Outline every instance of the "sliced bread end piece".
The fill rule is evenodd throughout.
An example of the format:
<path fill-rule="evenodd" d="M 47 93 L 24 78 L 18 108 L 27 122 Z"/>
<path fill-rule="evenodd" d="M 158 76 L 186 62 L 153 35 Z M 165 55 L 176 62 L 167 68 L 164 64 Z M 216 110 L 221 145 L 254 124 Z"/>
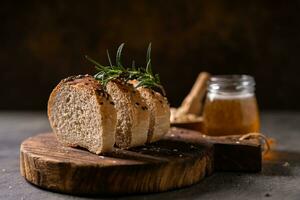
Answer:
<path fill-rule="evenodd" d="M 115 142 L 116 120 L 117 120 L 115 108 L 109 95 L 103 91 L 98 81 L 96 81 L 93 77 L 85 75 L 83 76 L 70 77 L 61 81 L 56 87 L 51 94 L 48 103 L 48 117 L 52 128 L 59 141 L 65 145 L 74 147 L 78 146 L 87 149 L 92 152 L 98 154 L 112 150 Z"/>

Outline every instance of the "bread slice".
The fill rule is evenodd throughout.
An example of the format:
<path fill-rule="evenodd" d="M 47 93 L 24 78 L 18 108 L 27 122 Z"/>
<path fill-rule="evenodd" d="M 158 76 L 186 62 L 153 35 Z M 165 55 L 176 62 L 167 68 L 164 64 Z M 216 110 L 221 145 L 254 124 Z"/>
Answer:
<path fill-rule="evenodd" d="M 80 76 L 76 76 L 70 77 L 61 81 L 56 87 L 51 94 L 48 103 L 48 115 L 51 127 L 60 142 L 68 146 L 76 147 L 77 146 L 85 148 L 94 153 L 98 154 L 112 150 L 115 142 L 115 136 L 117 119 L 116 110 L 113 102 L 110 96 L 102 89 L 100 84 L 92 77 L 88 75 Z"/>
<path fill-rule="evenodd" d="M 157 141 L 161 139 L 168 131 L 170 127 L 170 107 L 166 97 L 164 97 L 159 93 L 149 88 L 141 87 L 137 88 L 137 90 L 140 94 L 141 96 L 144 100 L 150 112 L 150 120 L 148 133 L 148 137 L 147 141 L 148 143 Z M 134 80 L 129 82 L 133 84 L 133 85 L 137 85 L 138 81 Z"/>
<path fill-rule="evenodd" d="M 150 121 L 148 134 L 148 138 L 147 142 L 152 142 L 160 140 L 169 130 L 170 128 L 170 107 L 168 102 L 166 98 L 161 95 L 160 93 L 156 92 L 151 89 L 142 87 L 141 86 L 138 90 L 143 98 L 144 98 L 147 105 L 150 111 Z"/>
<path fill-rule="evenodd" d="M 149 111 L 145 103 L 138 92 L 134 88 L 131 84 L 126 84 L 120 81 L 114 80 L 116 81 L 110 81 L 107 85 L 107 91 L 110 95 L 114 101 L 117 112 L 117 118 L 116 141 L 116 145 L 121 148 L 126 149 L 128 148 L 145 144 L 147 140 L 147 135 L 149 124 Z"/>

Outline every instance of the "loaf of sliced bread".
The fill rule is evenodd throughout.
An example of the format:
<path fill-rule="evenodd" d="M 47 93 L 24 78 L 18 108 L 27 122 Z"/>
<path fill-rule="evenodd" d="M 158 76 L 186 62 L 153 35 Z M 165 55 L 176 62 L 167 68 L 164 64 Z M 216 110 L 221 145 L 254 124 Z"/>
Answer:
<path fill-rule="evenodd" d="M 117 117 L 116 140 L 116 145 L 120 148 L 126 149 L 132 147 L 142 145 L 146 143 L 149 124 L 149 118 L 150 114 L 148 108 L 145 103 L 143 99 L 140 95 L 131 84 L 125 83 L 117 80 L 108 82 L 106 87 L 107 91 L 114 101 L 117 112 Z"/>
<path fill-rule="evenodd" d="M 51 127 L 60 142 L 66 145 L 74 147 L 78 146 L 87 149 L 92 152 L 98 154 L 112 150 L 115 143 L 115 138 L 117 119 L 117 113 L 112 98 L 102 88 L 98 81 L 89 75 L 77 76 L 70 77 L 61 81 L 56 87 L 51 94 L 48 103 L 48 115 Z"/>
<path fill-rule="evenodd" d="M 159 140 L 167 133 L 170 128 L 170 107 L 167 98 L 162 96 L 161 94 L 149 88 L 142 87 L 138 87 L 137 90 L 145 102 L 150 112 L 150 121 L 148 131 L 148 136 L 147 143 L 154 142 L 158 140 Z M 135 86 L 139 83 L 137 82 L 139 81 L 133 80 L 129 82 Z"/>

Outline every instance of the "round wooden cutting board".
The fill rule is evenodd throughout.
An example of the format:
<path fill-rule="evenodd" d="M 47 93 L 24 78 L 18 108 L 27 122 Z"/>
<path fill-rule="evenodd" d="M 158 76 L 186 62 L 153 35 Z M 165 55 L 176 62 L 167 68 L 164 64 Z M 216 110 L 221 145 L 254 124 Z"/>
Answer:
<path fill-rule="evenodd" d="M 79 149 L 63 146 L 57 141 L 53 133 L 41 134 L 27 139 L 21 144 L 20 155 L 20 165 L 21 173 L 27 181 L 42 188 L 65 193 L 84 195 L 106 194 L 111 195 L 154 192 L 164 191 L 176 188 L 187 186 L 195 183 L 212 173 L 213 165 L 213 144 L 194 142 L 193 136 L 198 137 L 199 133 L 193 131 L 189 131 L 180 129 L 171 129 L 167 136 L 160 141 L 147 145 L 126 150 L 115 149 L 115 151 L 104 155 L 97 155 L 89 152 L 83 149 Z"/>

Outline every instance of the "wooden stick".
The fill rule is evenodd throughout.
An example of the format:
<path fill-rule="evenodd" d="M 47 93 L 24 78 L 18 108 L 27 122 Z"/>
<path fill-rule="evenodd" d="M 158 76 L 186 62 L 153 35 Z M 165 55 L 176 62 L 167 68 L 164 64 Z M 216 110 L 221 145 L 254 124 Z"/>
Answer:
<path fill-rule="evenodd" d="M 189 94 L 186 96 L 181 105 L 178 109 L 178 111 L 177 115 L 191 114 L 200 115 L 200 113 L 202 109 L 202 102 L 201 102 L 204 97 L 206 90 L 207 85 L 206 85 L 209 78 L 210 78 L 210 74 L 206 72 L 200 72 L 198 76 L 196 81 L 193 86 Z"/>

